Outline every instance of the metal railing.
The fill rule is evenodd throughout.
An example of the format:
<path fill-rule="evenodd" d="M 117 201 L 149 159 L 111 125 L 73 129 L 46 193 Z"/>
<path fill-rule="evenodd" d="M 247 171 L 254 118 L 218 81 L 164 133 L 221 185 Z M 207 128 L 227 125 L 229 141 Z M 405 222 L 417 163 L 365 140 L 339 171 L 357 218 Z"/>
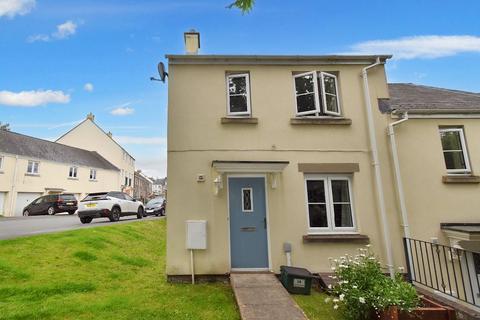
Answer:
<path fill-rule="evenodd" d="M 480 252 L 476 252 L 425 241 L 408 238 L 404 238 L 404 246 L 409 280 L 413 283 L 419 284 L 454 298 L 475 306 L 480 307 Z"/>

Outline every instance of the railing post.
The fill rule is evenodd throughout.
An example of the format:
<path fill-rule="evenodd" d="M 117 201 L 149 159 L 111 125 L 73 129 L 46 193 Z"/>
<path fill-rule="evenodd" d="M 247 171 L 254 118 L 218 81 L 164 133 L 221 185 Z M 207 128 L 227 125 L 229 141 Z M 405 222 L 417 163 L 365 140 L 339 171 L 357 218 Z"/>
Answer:
<path fill-rule="evenodd" d="M 412 278 L 410 262 L 411 260 L 410 251 L 410 247 L 408 244 L 409 239 L 404 237 L 403 240 L 406 263 L 407 273 L 407 278 L 406 280 L 410 283 L 412 283 Z"/>

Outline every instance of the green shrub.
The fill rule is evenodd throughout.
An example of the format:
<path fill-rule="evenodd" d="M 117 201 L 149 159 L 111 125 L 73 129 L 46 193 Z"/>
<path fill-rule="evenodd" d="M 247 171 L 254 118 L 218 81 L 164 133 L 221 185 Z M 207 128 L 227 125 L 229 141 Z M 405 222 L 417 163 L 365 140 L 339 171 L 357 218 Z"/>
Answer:
<path fill-rule="evenodd" d="M 359 249 L 359 253 L 355 256 L 346 255 L 337 259 L 331 259 L 332 268 L 335 272 L 334 280 L 336 280 L 336 285 L 328 287 L 335 296 L 337 297 L 333 299 L 334 305 L 334 309 L 338 309 L 343 315 L 345 319 L 352 320 L 370 319 L 373 314 L 378 313 L 392 306 L 396 306 L 401 310 L 409 311 L 419 305 L 419 299 L 416 290 L 412 285 L 404 281 L 400 274 L 396 274 L 393 279 L 385 275 L 382 271 L 381 265 L 373 253 L 371 253 L 368 245 L 366 249 Z"/>

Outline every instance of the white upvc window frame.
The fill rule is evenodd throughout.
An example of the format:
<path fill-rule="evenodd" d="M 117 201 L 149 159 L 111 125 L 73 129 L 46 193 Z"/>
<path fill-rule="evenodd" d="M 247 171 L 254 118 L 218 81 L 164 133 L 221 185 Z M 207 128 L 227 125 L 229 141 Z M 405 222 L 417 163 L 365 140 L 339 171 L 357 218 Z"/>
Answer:
<path fill-rule="evenodd" d="M 308 234 L 354 234 L 358 233 L 357 228 L 352 187 L 352 178 L 347 175 L 339 175 L 331 174 L 333 175 L 317 174 L 306 174 L 304 178 L 305 202 L 308 227 Z M 339 204 L 339 202 L 333 202 L 333 196 L 331 184 L 331 180 L 342 180 L 348 182 L 349 199 L 350 209 L 352 217 L 352 227 L 335 227 L 334 216 L 334 204 Z M 310 225 L 309 204 L 318 204 L 308 202 L 308 190 L 307 181 L 323 181 L 325 193 L 325 202 L 327 218 L 327 227 L 311 227 Z"/>
<path fill-rule="evenodd" d="M 247 188 L 241 188 L 241 194 L 242 208 L 242 212 L 245 212 L 250 213 L 254 211 L 253 194 L 253 188 L 249 188 L 251 187 Z M 244 190 L 249 190 L 249 194 L 251 207 L 250 209 L 245 209 L 244 204 Z"/>
<path fill-rule="evenodd" d="M 32 175 L 39 175 L 39 167 L 40 163 L 39 161 L 29 160 L 28 159 L 27 168 L 27 174 Z M 30 167 L 33 170 L 29 170 Z"/>
<path fill-rule="evenodd" d="M 0 172 L 3 172 L 4 163 L 5 159 L 4 156 L 0 155 Z"/>
<path fill-rule="evenodd" d="M 247 116 L 251 116 L 251 112 L 250 89 L 250 80 L 249 73 L 230 73 L 226 75 L 226 80 L 227 102 L 227 115 L 232 117 L 239 116 L 245 117 Z M 245 77 L 246 85 L 246 93 L 247 111 L 237 112 L 231 112 L 230 109 L 230 99 L 231 95 L 229 91 L 229 79 L 234 78 L 243 78 L 241 77 Z M 233 96 L 243 96 L 243 94 L 233 94 Z"/>
<path fill-rule="evenodd" d="M 71 166 L 69 167 L 68 178 L 73 179 L 78 179 L 78 167 L 76 166 Z"/>
<path fill-rule="evenodd" d="M 321 112 L 320 106 L 319 95 L 318 80 L 317 71 L 312 71 L 299 74 L 294 75 L 293 78 L 293 86 L 295 98 L 295 112 L 296 116 L 303 116 L 314 115 Z M 295 79 L 303 77 L 308 75 L 312 75 L 314 80 L 314 93 L 315 109 L 313 110 L 298 112 L 298 107 L 297 98 L 298 96 L 311 94 L 312 93 L 307 93 L 297 94 L 297 91 Z"/>
<path fill-rule="evenodd" d="M 96 181 L 97 177 L 97 170 L 92 168 L 90 169 L 89 180 L 92 181 Z"/>
<path fill-rule="evenodd" d="M 458 127 L 454 128 L 439 128 L 439 133 L 446 132 L 459 132 L 459 134 L 462 150 L 444 150 L 442 141 L 440 141 L 441 143 L 442 150 L 442 154 L 447 172 L 449 174 L 469 174 L 471 173 L 471 169 L 469 157 L 463 127 Z M 446 168 L 445 156 L 445 152 L 449 152 L 450 151 L 462 151 L 463 156 L 465 161 L 465 169 L 450 169 Z"/>
<path fill-rule="evenodd" d="M 320 72 L 321 88 L 322 91 L 323 111 L 326 114 L 336 116 L 340 116 L 341 114 L 341 109 L 339 96 L 338 87 L 338 79 L 336 75 L 324 72 Z M 326 92 L 325 89 L 325 81 L 324 83 L 325 76 L 333 78 L 335 82 L 335 95 Z M 327 95 L 334 96 L 335 96 L 337 104 L 338 112 L 330 111 L 327 108 Z"/>

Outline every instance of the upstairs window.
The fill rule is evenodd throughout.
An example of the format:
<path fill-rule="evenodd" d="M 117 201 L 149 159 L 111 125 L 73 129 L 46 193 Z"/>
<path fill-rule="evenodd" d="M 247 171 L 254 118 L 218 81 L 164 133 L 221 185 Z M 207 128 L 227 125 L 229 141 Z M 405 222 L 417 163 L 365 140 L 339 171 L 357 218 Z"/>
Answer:
<path fill-rule="evenodd" d="M 442 146 L 446 168 L 448 173 L 457 174 L 465 174 L 471 172 L 469 161 L 463 129 L 464 128 L 440 128 L 440 134 Z"/>
<path fill-rule="evenodd" d="M 71 168 L 70 166 L 69 173 L 68 177 L 71 178 L 77 178 L 77 167 L 73 166 Z"/>
<path fill-rule="evenodd" d="M 39 162 L 35 161 L 28 161 L 27 170 L 27 174 L 39 175 Z"/>
<path fill-rule="evenodd" d="M 90 169 L 90 173 L 89 178 L 91 180 L 96 180 L 96 170 L 94 169 Z"/>
<path fill-rule="evenodd" d="M 2 171 L 3 167 L 4 157 L 2 156 L 0 156 L 0 171 Z"/>
<path fill-rule="evenodd" d="M 341 116 L 341 113 L 338 90 L 338 83 L 337 76 L 329 73 L 323 72 L 313 71 L 294 75 L 294 81 L 296 104 L 296 116 Z"/>
<path fill-rule="evenodd" d="M 249 76 L 248 72 L 243 74 L 233 74 L 227 75 L 227 115 L 232 116 L 248 116 L 251 114 L 250 99 Z"/>

